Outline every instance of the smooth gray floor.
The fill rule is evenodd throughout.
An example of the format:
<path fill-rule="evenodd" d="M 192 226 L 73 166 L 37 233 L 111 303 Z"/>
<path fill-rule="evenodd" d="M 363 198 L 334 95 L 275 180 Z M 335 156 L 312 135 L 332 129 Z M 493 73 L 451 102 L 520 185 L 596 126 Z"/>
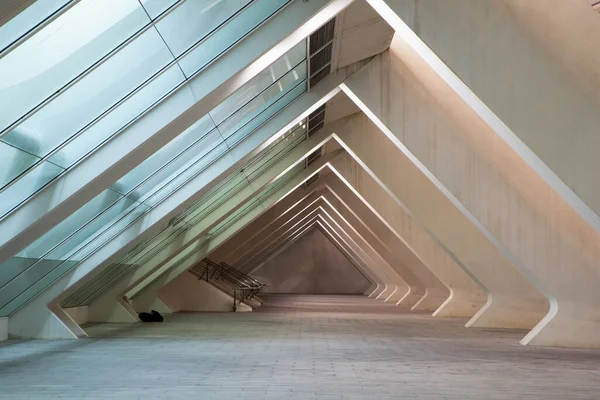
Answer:
<path fill-rule="evenodd" d="M 270 296 L 265 298 L 267 306 L 257 313 L 180 314 L 169 317 L 164 324 L 102 325 L 89 328 L 91 338 L 74 341 L 3 342 L 0 346 L 0 399 L 159 399 L 450 399 L 600 399 L 600 351 L 522 347 L 516 344 L 525 332 L 462 328 L 465 321 L 433 318 L 359 296 Z"/>

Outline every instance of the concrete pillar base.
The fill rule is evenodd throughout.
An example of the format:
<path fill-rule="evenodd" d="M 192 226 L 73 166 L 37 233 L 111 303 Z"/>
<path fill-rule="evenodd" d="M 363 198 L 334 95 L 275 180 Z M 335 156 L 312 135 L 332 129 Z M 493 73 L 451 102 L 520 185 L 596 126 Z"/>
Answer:
<path fill-rule="evenodd" d="M 531 329 L 543 319 L 548 308 L 547 304 L 543 304 L 536 300 L 532 300 L 528 301 L 523 298 L 514 299 L 497 296 L 490 296 L 487 303 L 467 322 L 466 327 L 492 328 L 523 329 Z"/>
<path fill-rule="evenodd" d="M 121 323 L 127 323 L 140 322 L 135 311 L 124 299 L 114 298 L 102 297 L 104 298 L 88 307 L 88 318 L 90 322 Z"/>

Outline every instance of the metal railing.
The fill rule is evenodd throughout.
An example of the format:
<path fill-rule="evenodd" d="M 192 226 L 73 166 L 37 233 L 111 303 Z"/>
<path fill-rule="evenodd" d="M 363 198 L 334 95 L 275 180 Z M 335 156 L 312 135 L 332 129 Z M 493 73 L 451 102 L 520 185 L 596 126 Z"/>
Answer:
<path fill-rule="evenodd" d="M 233 311 L 237 311 L 237 305 L 256 296 L 260 290 L 267 285 L 243 273 L 229 265 L 223 262 L 217 264 L 205 257 L 202 261 L 191 267 L 189 271 L 201 280 L 203 279 L 209 282 L 213 281 L 229 289 L 233 292 Z"/>

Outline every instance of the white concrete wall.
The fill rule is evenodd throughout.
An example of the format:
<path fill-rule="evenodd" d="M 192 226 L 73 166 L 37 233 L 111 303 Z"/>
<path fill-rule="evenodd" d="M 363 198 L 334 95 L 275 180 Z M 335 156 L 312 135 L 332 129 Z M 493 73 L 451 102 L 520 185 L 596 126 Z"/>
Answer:
<path fill-rule="evenodd" d="M 81 325 L 87 323 L 89 319 L 88 312 L 88 306 L 79 306 L 81 307 L 77 307 L 65 308 L 64 310 L 73 320 L 73 321 L 79 325 Z"/>
<path fill-rule="evenodd" d="M 522 342 L 531 344 L 593 347 L 600 346 L 600 340 L 596 335 L 600 313 L 593 305 L 599 302 L 600 271 L 596 267 L 600 260 L 600 235 L 565 200 L 486 124 L 477 115 L 472 109 L 417 60 L 409 56 L 405 44 L 395 38 L 388 54 L 375 59 L 369 69 L 348 82 L 350 89 L 363 100 L 364 104 L 375 120 L 389 130 L 390 139 L 415 157 L 456 200 L 491 236 L 496 245 L 540 291 L 546 294 L 552 307 L 547 315 Z M 377 75 L 384 81 L 380 86 L 371 84 Z"/>
<path fill-rule="evenodd" d="M 174 312 L 232 312 L 233 298 L 205 281 L 200 280 L 189 272 L 185 272 L 160 289 L 158 293 L 159 298 Z M 237 306 L 237 312 L 252 311 L 250 307 L 242 303 Z"/>
<path fill-rule="evenodd" d="M 486 303 L 487 297 L 482 287 L 478 286 L 428 233 L 417 223 L 383 191 L 371 193 L 378 198 L 380 202 L 373 202 L 375 206 L 379 206 L 377 210 L 370 209 L 368 203 L 369 195 L 362 199 L 336 176 L 332 175 L 326 184 L 331 194 L 347 205 L 362 219 L 368 222 L 369 226 L 385 245 L 406 264 L 412 264 L 414 268 L 429 268 L 451 291 L 451 296 L 444 304 L 435 311 L 434 316 L 447 317 L 473 317 L 478 310 Z M 431 281 L 428 286 L 428 296 L 431 291 L 437 289 Z M 404 218 L 395 218 L 400 214 Z M 408 223 L 399 224 L 400 220 Z"/>
<path fill-rule="evenodd" d="M 583 206 L 588 205 L 596 214 L 600 214 L 600 185 L 595 176 L 600 167 L 600 159 L 597 155 L 600 144 L 597 128 L 600 124 L 600 113 L 598 109 L 598 59 L 595 42 L 590 41 L 600 29 L 597 14 L 579 1 L 567 0 L 471 0 L 449 1 L 405 0 L 367 0 L 371 3 L 386 3 L 494 114 L 489 120 L 497 119 L 494 128 L 517 148 L 522 148 L 522 153 L 530 164 L 543 169 L 549 167 L 547 178 L 557 189 L 565 184 L 584 202 L 573 200 Z"/>
<path fill-rule="evenodd" d="M 311 229 L 305 235 L 284 251 L 263 265 L 261 269 L 254 273 L 254 277 L 260 281 L 269 284 L 263 291 L 264 293 L 297 293 L 320 294 L 362 294 L 367 290 L 371 283 L 318 229 Z"/>
<path fill-rule="evenodd" d="M 400 165 L 398 155 L 388 154 L 396 151 L 391 143 L 377 145 L 377 152 L 369 148 L 376 138 L 374 131 L 365 130 L 366 126 L 354 121 L 351 126 L 356 129 L 356 134 L 350 146 L 354 149 L 362 148 L 368 153 L 376 157 L 381 166 L 386 166 L 377 171 L 378 175 L 394 188 L 394 196 L 413 212 L 419 219 L 440 241 L 491 293 L 493 299 L 471 321 L 471 326 L 492 327 L 508 327 L 531 328 L 540 321 L 547 312 L 548 308 L 546 299 L 488 240 L 450 201 L 423 176 L 415 175 L 412 164 L 404 162 Z M 374 179 L 347 154 L 332 161 L 332 167 L 377 210 L 386 210 L 386 204 L 382 203 L 387 194 Z M 409 214 L 398 214 L 389 209 L 386 218 L 392 224 L 411 224 L 403 218 Z M 342 138 L 348 140 L 349 136 L 344 134 Z M 366 136 L 364 132 L 373 132 Z M 365 162 L 372 164 L 372 159 Z"/>

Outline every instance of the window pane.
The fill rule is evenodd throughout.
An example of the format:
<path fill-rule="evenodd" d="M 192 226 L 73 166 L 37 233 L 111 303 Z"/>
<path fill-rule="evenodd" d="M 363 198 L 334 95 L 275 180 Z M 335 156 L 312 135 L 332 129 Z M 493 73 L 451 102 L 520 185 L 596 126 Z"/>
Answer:
<path fill-rule="evenodd" d="M 211 111 L 210 114 L 217 125 L 222 123 L 237 110 L 249 102 L 299 64 L 305 59 L 305 51 L 306 47 L 305 42 L 301 42 L 283 57 L 274 62 L 271 66 L 262 71 L 254 78 L 239 89 Z M 304 62 L 302 65 L 298 66 L 306 76 L 306 67 Z M 299 77 L 298 72 L 294 72 L 293 78 L 298 79 Z"/>
<path fill-rule="evenodd" d="M 38 32 L 0 60 L 0 107 L 3 111 L 0 115 L 0 130 L 4 129 L 93 64 L 149 22 L 149 18 L 136 0 L 83 0 Z"/>
<path fill-rule="evenodd" d="M 60 174 L 64 169 L 48 162 L 42 162 L 35 167 L 23 177 L 4 190 L 0 195 L 0 218 L 10 211 L 15 207 L 19 205 L 29 194 L 35 192 Z"/>
<path fill-rule="evenodd" d="M 245 131 L 250 132 L 263 122 L 255 121 L 257 115 L 267 109 L 306 79 L 306 67 L 304 64 L 296 70 L 298 70 L 299 74 L 294 74 L 295 70 L 289 73 L 276 83 L 272 85 L 240 109 L 223 123 L 219 125 L 219 129 L 224 138 L 228 138 L 235 133 L 243 128 Z M 280 110 L 283 106 L 266 113 L 270 116 Z M 264 115 L 259 119 L 264 122 L 269 118 Z"/>
<path fill-rule="evenodd" d="M 0 188 L 1 188 L 32 165 L 39 160 L 39 158 L 4 143 L 0 142 L 0 154 L 2 157 L 2 168 L 0 168 Z M 2 199 L 2 194 L 0 194 L 0 199 Z"/>
<path fill-rule="evenodd" d="M 157 170 L 197 141 L 206 135 L 209 131 L 215 127 L 209 117 L 204 117 L 187 130 L 158 151 L 127 174 L 117 182 L 122 191 L 130 191 Z"/>
<path fill-rule="evenodd" d="M 175 4 L 179 0 L 140 0 L 142 5 L 151 18 L 154 19 L 171 6 Z"/>
<path fill-rule="evenodd" d="M 197 42 L 232 16 L 245 5 L 251 2 L 248 0 L 188 0 L 165 18 L 157 23 L 156 27 L 173 53 L 176 57 L 180 55 Z"/>
<path fill-rule="evenodd" d="M 17 129 L 5 135 L 2 139 L 18 148 L 20 129 L 37 133 L 42 137 L 41 146 L 35 154 L 42 157 L 103 113 L 170 62 L 173 58 L 157 33 L 154 29 L 150 29 L 93 71 L 19 125 Z"/>
<path fill-rule="evenodd" d="M 10 45 L 28 32 L 33 29 L 65 5 L 71 0 L 44 0 L 35 2 L 6 23 L 0 27 L 0 51 Z"/>
<path fill-rule="evenodd" d="M 201 45 L 193 49 L 180 60 L 179 64 L 187 77 L 191 76 L 221 54 L 221 53 L 234 44 L 254 29 L 276 11 L 290 1 L 288 0 L 270 0 L 255 2 L 241 12 L 239 16 L 229 22 L 203 41 Z"/>
<path fill-rule="evenodd" d="M 210 153 L 222 143 L 222 139 L 217 130 L 213 130 L 211 133 L 205 136 L 191 146 L 182 154 L 172 161 L 168 165 L 135 190 L 136 195 L 141 196 L 140 200 L 148 204 L 156 204 L 155 194 L 160 191 L 162 193 L 160 197 L 164 197 L 167 184 L 185 172 L 186 176 L 193 176 L 204 168 L 204 166 L 214 159 Z M 211 160 L 204 160 L 205 156 L 211 158 Z"/>
<path fill-rule="evenodd" d="M 176 65 L 171 67 L 154 80 L 117 107 L 87 130 L 84 134 L 75 139 L 54 155 L 50 157 L 51 161 L 66 168 L 72 165 L 91 150 L 98 146 L 116 132 L 122 128 L 168 93 L 185 79 L 179 68 Z"/>

